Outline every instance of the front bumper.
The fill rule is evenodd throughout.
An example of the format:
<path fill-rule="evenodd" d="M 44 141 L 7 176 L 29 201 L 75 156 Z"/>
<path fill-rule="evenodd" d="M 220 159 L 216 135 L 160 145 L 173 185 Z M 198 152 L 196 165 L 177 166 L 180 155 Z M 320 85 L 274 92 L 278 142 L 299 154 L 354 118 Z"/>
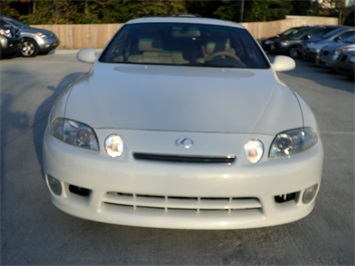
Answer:
<path fill-rule="evenodd" d="M 51 51 L 57 48 L 58 47 L 60 42 L 59 41 L 56 37 L 53 37 L 49 38 L 44 38 L 39 41 L 38 40 L 39 51 L 43 53 Z"/>
<path fill-rule="evenodd" d="M 237 155 L 237 161 L 232 164 L 208 164 L 156 162 L 136 160 L 132 154 L 136 147 L 128 147 L 131 152 L 127 152 L 119 159 L 110 158 L 100 146 L 100 152 L 92 152 L 65 144 L 46 133 L 44 141 L 44 171 L 48 185 L 48 177 L 58 179 L 63 192 L 58 196 L 50 189 L 52 202 L 61 210 L 77 217 L 102 222 L 125 225 L 164 228 L 189 229 L 235 229 L 261 227 L 283 224 L 301 219 L 311 212 L 315 203 L 315 198 L 308 204 L 301 203 L 305 189 L 320 184 L 322 172 L 323 150 L 320 140 L 314 147 L 292 158 L 286 158 L 269 160 L 266 153 L 261 161 L 254 165 L 243 160 L 243 152 Z M 127 143 L 135 143 L 129 141 L 130 136 L 135 135 L 132 139 L 144 139 L 144 143 L 151 143 L 155 133 L 151 132 L 138 133 L 125 131 L 122 135 Z M 231 145 L 231 151 L 245 142 L 245 136 L 225 135 L 223 138 L 226 143 L 234 143 L 230 141 L 235 138 L 235 145 Z M 212 139 L 216 140 L 214 134 L 205 134 L 203 142 L 207 143 Z M 266 143 L 271 143 L 273 136 L 257 136 Z M 108 133 L 103 130 L 98 133 L 99 140 Z M 204 154 L 208 153 L 209 147 L 205 147 Z M 171 137 L 175 137 L 176 133 L 170 133 Z M 164 143 L 165 138 L 159 140 Z M 137 142 L 137 147 L 142 146 Z M 170 139 L 169 133 L 166 139 Z"/>

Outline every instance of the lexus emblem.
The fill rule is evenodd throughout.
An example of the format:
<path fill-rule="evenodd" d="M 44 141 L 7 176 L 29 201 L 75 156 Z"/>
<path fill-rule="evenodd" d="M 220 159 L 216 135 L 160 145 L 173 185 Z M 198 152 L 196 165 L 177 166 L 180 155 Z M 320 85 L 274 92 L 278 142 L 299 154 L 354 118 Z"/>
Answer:
<path fill-rule="evenodd" d="M 176 145 L 179 147 L 181 147 L 187 149 L 191 148 L 193 144 L 193 141 L 191 139 L 184 137 L 186 138 L 180 138 L 175 141 Z"/>

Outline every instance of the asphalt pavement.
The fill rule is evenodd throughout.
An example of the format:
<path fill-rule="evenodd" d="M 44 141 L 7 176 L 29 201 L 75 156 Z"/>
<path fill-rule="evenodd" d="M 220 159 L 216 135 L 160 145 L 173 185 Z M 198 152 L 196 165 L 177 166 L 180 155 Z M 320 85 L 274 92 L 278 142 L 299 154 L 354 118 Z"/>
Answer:
<path fill-rule="evenodd" d="M 141 228 L 106 224 L 88 221 L 72 217 L 56 209 L 49 200 L 49 194 L 41 172 L 41 159 L 42 138 L 49 111 L 59 93 L 76 78 L 90 69 L 90 65 L 78 62 L 75 58 L 75 51 L 59 51 L 54 54 L 32 58 L 16 58 L 0 61 L 1 128 L 1 265 L 256 265 L 354 265 L 354 136 L 354 82 L 343 76 L 337 75 L 308 63 L 297 60 L 297 69 L 279 74 L 280 78 L 292 87 L 303 97 L 313 110 L 318 121 L 325 150 L 325 158 L 322 184 L 314 211 L 306 218 L 290 224 L 265 228 L 242 230 L 176 230 Z"/>

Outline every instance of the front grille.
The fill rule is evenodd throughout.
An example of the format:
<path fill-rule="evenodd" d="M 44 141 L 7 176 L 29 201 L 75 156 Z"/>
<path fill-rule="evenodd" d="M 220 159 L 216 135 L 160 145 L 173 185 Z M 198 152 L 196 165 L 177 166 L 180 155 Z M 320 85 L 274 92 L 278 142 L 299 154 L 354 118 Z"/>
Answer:
<path fill-rule="evenodd" d="M 186 163 L 212 163 L 231 164 L 236 161 L 236 157 L 234 155 L 230 155 L 222 157 L 218 157 L 198 156 L 186 156 L 174 155 L 156 154 L 138 153 L 134 153 L 134 158 L 138 160 L 159 161 L 167 162 Z"/>
<path fill-rule="evenodd" d="M 262 206 L 260 202 L 257 198 L 235 197 L 185 197 L 161 195 L 153 195 L 135 194 L 115 192 L 107 192 L 103 201 L 106 206 L 116 207 L 119 210 L 131 210 L 138 211 L 142 210 L 157 211 L 162 213 L 183 211 L 192 213 L 211 212 L 230 213 L 246 211 L 255 211 L 262 212 Z"/>
<path fill-rule="evenodd" d="M 342 62 L 346 62 L 347 58 L 347 55 L 342 55 L 341 59 L 339 60 Z"/>

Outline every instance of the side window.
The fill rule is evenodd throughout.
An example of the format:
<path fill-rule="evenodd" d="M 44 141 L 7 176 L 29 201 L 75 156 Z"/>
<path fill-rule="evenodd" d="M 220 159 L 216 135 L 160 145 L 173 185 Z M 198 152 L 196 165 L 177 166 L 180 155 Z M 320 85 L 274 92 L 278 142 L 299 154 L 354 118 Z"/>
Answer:
<path fill-rule="evenodd" d="M 5 21 L 1 19 L 0 20 L 0 24 L 2 27 L 5 26 L 9 27 L 10 25 Z"/>
<path fill-rule="evenodd" d="M 325 34 L 326 33 L 325 29 L 321 29 L 323 30 L 316 30 L 314 31 L 310 34 L 311 38 L 316 38 L 321 36 Z"/>
<path fill-rule="evenodd" d="M 345 32 L 341 34 L 336 38 L 340 39 L 346 39 L 352 36 L 354 36 L 355 31 L 348 31 L 346 32 Z"/>

